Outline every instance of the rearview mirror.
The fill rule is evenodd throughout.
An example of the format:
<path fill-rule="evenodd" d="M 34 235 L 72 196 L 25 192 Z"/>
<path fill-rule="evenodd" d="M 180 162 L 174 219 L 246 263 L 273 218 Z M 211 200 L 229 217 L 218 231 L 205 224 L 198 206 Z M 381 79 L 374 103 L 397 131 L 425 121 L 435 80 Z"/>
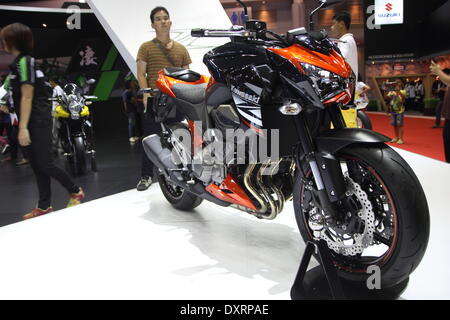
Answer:
<path fill-rule="evenodd" d="M 332 5 L 343 2 L 343 0 L 319 0 L 320 5 L 310 13 L 310 21 L 309 23 L 310 27 L 310 31 L 313 31 L 314 29 L 314 25 L 313 18 L 314 14 L 318 12 L 321 9 L 332 6 Z"/>
<path fill-rule="evenodd" d="M 333 5 L 339 3 L 343 2 L 343 0 L 320 0 L 320 2 L 324 4 L 322 7 L 323 8 L 325 8 Z"/>

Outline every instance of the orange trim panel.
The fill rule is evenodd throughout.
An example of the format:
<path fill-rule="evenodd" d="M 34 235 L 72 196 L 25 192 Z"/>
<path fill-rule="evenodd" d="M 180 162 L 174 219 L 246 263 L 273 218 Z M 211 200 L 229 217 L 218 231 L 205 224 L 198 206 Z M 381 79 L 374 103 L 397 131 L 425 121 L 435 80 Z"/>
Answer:
<path fill-rule="evenodd" d="M 202 133 L 195 125 L 195 122 L 192 120 L 188 120 L 188 127 L 191 134 L 191 137 L 193 137 L 192 146 L 192 150 L 193 152 L 197 149 L 195 148 L 202 148 L 203 144 Z"/>
<path fill-rule="evenodd" d="M 344 78 L 350 77 L 351 73 L 351 69 L 342 56 L 340 55 L 334 50 L 331 51 L 330 55 L 328 55 L 313 51 L 296 44 L 286 48 L 267 48 L 272 52 L 273 52 L 290 61 L 300 70 L 302 70 L 300 63 L 301 62 L 313 65 L 332 72 Z"/>
<path fill-rule="evenodd" d="M 233 178 L 231 175 L 228 175 L 226 179 L 224 180 L 220 186 L 214 184 L 210 184 L 206 189 L 206 190 L 215 197 L 223 201 L 236 204 L 241 205 L 248 208 L 252 210 L 257 210 L 257 209 L 246 193 Z M 224 192 L 225 189 L 229 192 Z"/>
<path fill-rule="evenodd" d="M 211 78 L 203 75 L 202 75 L 200 79 L 198 81 L 194 82 L 188 82 L 176 79 L 165 75 L 163 70 L 158 71 L 158 78 L 155 83 L 157 88 L 162 92 L 172 97 L 176 97 L 172 90 L 173 85 L 176 84 L 180 84 L 195 85 L 204 83 L 208 83 L 210 79 Z"/>

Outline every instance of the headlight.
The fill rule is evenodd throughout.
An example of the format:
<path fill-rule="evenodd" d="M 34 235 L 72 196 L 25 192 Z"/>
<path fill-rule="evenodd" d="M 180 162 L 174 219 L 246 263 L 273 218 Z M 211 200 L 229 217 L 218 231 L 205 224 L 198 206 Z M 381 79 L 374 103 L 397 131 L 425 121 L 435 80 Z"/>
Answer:
<path fill-rule="evenodd" d="M 80 113 L 82 109 L 82 105 L 78 103 L 71 103 L 69 106 L 69 111 L 73 113 Z"/>
<path fill-rule="evenodd" d="M 334 73 L 320 68 L 306 63 L 300 63 L 305 73 L 311 80 L 314 88 L 322 101 L 325 101 L 335 96 L 341 92 L 349 88 L 349 85 L 351 81 L 351 78 L 345 79 L 338 75 Z"/>
<path fill-rule="evenodd" d="M 68 99 L 69 101 L 69 106 L 68 108 L 72 118 L 74 119 L 78 119 L 80 116 L 81 110 L 82 112 L 83 105 L 78 97 L 74 95 L 69 95 Z"/>

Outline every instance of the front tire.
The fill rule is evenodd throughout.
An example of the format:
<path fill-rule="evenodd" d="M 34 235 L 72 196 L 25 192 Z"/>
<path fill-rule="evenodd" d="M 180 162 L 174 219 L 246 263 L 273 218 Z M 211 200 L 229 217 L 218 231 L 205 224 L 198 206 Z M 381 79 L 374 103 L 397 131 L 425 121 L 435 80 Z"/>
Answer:
<path fill-rule="evenodd" d="M 85 174 L 86 170 L 86 151 L 84 141 L 82 137 L 76 137 L 74 138 L 73 147 L 73 157 L 75 164 L 76 174 L 81 176 L 81 175 Z"/>
<path fill-rule="evenodd" d="M 337 156 L 343 167 L 347 168 L 349 176 L 353 182 L 359 185 L 370 202 L 375 218 L 374 225 L 379 221 L 373 235 L 374 241 L 360 254 L 350 255 L 349 253 L 341 254 L 330 248 L 331 255 L 340 277 L 352 281 L 361 283 L 366 281 L 371 274 L 366 273 L 368 266 L 375 265 L 380 267 L 382 288 L 389 288 L 407 279 L 421 261 L 427 246 L 429 235 L 429 215 L 427 202 L 420 183 L 411 168 L 394 150 L 383 144 L 379 145 L 358 146 L 354 145 L 341 150 Z M 308 197 L 309 192 L 298 177 L 294 189 L 294 206 L 297 223 L 301 234 L 305 242 L 311 240 L 313 236 L 308 224 L 309 214 L 315 210 Z M 378 255 L 374 255 L 375 248 L 380 249 Z M 333 230 L 327 231 L 329 235 L 333 235 Z M 363 254 L 368 249 L 369 255 Z M 382 226 L 385 231 L 380 231 Z M 385 251 L 381 250 L 384 245 Z M 377 244 L 381 240 L 381 245 Z"/>

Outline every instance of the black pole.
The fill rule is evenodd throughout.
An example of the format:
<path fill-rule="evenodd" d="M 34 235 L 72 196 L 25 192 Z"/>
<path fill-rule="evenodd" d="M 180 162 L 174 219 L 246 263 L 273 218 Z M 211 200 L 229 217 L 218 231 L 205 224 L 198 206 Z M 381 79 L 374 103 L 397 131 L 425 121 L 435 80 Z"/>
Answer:
<path fill-rule="evenodd" d="M 247 6 L 240 0 L 236 0 L 244 9 L 245 19 L 246 21 L 244 22 L 247 22 L 249 20 Z"/>

